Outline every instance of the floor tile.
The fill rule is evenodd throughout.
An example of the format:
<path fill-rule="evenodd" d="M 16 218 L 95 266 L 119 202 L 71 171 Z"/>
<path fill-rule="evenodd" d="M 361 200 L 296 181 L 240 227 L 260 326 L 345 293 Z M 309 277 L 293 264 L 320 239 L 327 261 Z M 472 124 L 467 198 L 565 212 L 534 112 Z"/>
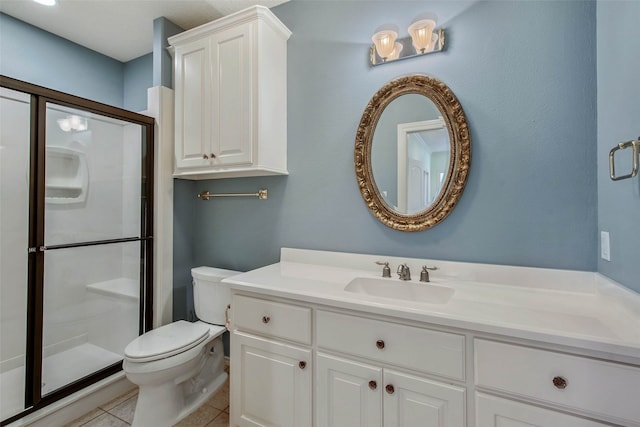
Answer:
<path fill-rule="evenodd" d="M 130 424 L 108 413 L 104 413 L 85 424 L 81 427 L 126 427 L 130 426 Z"/>
<path fill-rule="evenodd" d="M 205 426 L 207 427 L 229 427 L 229 414 L 224 412 L 222 412 L 210 423 Z"/>
<path fill-rule="evenodd" d="M 136 394 L 128 399 L 107 411 L 108 413 L 129 423 L 132 423 L 137 402 L 138 395 Z"/>
<path fill-rule="evenodd" d="M 210 422 L 214 420 L 221 412 L 221 411 L 210 406 L 206 405 L 203 405 L 193 413 L 174 426 L 177 427 L 202 427 L 206 425 Z"/>
<path fill-rule="evenodd" d="M 205 404 L 213 407 L 219 410 L 223 411 L 228 408 L 229 404 L 229 382 L 227 381 L 210 399 L 205 402 Z"/>
<path fill-rule="evenodd" d="M 75 420 L 70 423 L 66 424 L 64 427 L 78 427 L 83 425 L 97 417 L 105 413 L 106 412 L 98 408 L 97 408 L 92 411 Z"/>
<path fill-rule="evenodd" d="M 120 404 L 132 397 L 138 393 L 138 389 L 139 388 L 135 387 L 105 404 L 98 407 L 106 411 Z"/>

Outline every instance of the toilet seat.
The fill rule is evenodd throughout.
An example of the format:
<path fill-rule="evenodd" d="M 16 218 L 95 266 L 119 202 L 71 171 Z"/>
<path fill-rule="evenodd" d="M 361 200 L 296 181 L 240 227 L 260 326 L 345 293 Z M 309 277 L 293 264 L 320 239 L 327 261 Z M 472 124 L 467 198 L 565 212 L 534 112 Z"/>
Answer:
<path fill-rule="evenodd" d="M 196 346 L 209 337 L 210 333 L 210 329 L 206 324 L 200 323 L 192 323 L 181 320 L 160 327 L 150 331 L 138 337 L 126 346 L 124 353 L 126 359 L 133 362 L 148 362 L 170 357 L 177 354 L 184 352 Z"/>

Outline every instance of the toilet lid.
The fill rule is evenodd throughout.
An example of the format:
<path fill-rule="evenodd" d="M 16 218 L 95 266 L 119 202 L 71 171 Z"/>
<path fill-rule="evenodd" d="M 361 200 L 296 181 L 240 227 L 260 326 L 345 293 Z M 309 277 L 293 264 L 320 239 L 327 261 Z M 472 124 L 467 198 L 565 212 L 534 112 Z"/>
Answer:
<path fill-rule="evenodd" d="M 124 353 L 125 357 L 136 362 L 151 361 L 169 357 L 187 350 L 194 347 L 206 339 L 209 335 L 209 327 L 201 323 L 192 323 L 182 320 L 180 320 L 150 331 L 138 337 L 126 346 Z"/>

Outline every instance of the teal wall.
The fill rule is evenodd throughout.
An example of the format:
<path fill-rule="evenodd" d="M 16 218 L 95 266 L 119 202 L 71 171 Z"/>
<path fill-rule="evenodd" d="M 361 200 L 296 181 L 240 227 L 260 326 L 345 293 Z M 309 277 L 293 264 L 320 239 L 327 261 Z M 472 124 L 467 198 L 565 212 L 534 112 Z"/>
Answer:
<path fill-rule="evenodd" d="M 614 182 L 609 179 L 608 152 L 619 142 L 640 138 L 640 36 L 638 32 L 638 19 L 640 15 L 640 1 L 597 1 L 597 32 L 598 54 L 597 66 L 598 100 L 598 229 L 610 232 L 611 262 L 598 258 L 598 271 L 640 292 L 640 177 Z M 631 151 L 627 150 L 616 152 L 616 158 L 619 162 L 616 172 L 621 175 L 631 172 Z"/>
<path fill-rule="evenodd" d="M 281 246 L 387 255 L 593 271 L 597 269 L 596 120 L 596 3 L 592 1 L 495 1 L 481 2 L 347 1 L 333 2 L 308 0 L 288 2 L 271 10 L 294 32 L 288 43 L 288 150 L 289 176 L 201 181 L 175 190 L 190 192 L 175 209 L 177 217 L 189 216 L 194 239 L 186 243 L 193 256 L 192 265 L 208 265 L 244 271 L 278 261 Z M 465 110 L 470 126 L 473 148 L 471 171 L 466 189 L 453 213 L 434 228 L 412 234 L 395 231 L 378 222 L 367 210 L 356 184 L 353 162 L 354 137 L 363 109 L 376 90 L 393 78 L 410 73 L 426 73 L 441 79 L 454 91 Z M 367 61 L 371 35 L 380 24 L 393 23 L 405 29 L 417 15 L 427 11 L 435 13 L 448 32 L 446 52 L 371 68 Z M 199 191 L 226 192 L 252 192 L 263 187 L 269 188 L 269 200 L 217 199 L 205 203 L 194 198 Z M 176 288 L 188 286 L 185 271 L 185 282 L 174 282 Z M 187 250 L 178 241 L 174 249 L 179 252 Z"/>
<path fill-rule="evenodd" d="M 133 60 L 124 63 L 123 72 L 123 107 L 131 111 L 140 112 L 147 109 L 147 94 L 148 88 L 153 87 L 153 53 L 149 53 Z"/>

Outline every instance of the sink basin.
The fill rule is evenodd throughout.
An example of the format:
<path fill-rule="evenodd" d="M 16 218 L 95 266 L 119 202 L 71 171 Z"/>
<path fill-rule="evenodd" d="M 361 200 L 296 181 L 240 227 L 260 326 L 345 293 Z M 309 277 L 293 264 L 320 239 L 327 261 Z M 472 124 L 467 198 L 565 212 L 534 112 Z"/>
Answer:
<path fill-rule="evenodd" d="M 434 304 L 446 304 L 454 293 L 454 289 L 429 283 L 420 283 L 401 281 L 396 279 L 372 278 L 355 278 L 345 287 L 345 291 L 362 294 L 393 299 L 411 301 L 424 302 Z"/>

